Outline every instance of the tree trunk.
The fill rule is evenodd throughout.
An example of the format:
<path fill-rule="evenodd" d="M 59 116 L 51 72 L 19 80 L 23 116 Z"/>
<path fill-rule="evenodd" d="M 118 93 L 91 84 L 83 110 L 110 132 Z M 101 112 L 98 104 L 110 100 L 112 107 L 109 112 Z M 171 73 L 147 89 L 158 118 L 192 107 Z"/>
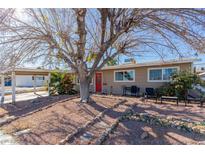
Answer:
<path fill-rule="evenodd" d="M 81 102 L 86 103 L 89 101 L 89 90 L 90 84 L 89 80 L 85 79 L 81 81 L 80 82 L 80 92 Z"/>

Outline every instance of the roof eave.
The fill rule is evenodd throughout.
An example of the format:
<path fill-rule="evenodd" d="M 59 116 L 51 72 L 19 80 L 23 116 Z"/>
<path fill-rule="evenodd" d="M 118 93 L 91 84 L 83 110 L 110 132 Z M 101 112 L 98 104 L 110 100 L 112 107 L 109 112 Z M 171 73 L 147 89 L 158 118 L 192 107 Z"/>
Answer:
<path fill-rule="evenodd" d="M 108 66 L 101 69 L 101 70 L 105 70 L 120 69 L 132 68 L 139 67 L 159 66 L 174 64 L 181 64 L 188 63 L 192 63 L 197 59 L 190 59 L 192 60 L 177 61 L 164 62 L 158 63 L 152 63 L 152 65 L 149 61 L 149 63 L 143 63 L 139 64 L 141 63 L 135 64 L 126 64 L 122 65 Z"/>

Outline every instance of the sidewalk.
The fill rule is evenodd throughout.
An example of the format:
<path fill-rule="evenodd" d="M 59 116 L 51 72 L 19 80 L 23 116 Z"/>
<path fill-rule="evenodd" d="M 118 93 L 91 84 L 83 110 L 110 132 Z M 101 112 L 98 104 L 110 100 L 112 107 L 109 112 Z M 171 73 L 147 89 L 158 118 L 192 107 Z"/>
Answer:
<path fill-rule="evenodd" d="M 14 138 L 10 135 L 4 134 L 0 129 L 0 145 L 10 145 L 17 144 L 17 143 Z"/>

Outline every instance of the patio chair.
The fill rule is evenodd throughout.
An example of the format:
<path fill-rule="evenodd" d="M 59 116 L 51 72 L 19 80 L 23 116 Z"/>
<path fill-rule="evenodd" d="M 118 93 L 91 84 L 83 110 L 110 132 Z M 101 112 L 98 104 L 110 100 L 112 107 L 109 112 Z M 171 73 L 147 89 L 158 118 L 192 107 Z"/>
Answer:
<path fill-rule="evenodd" d="M 151 98 L 155 98 L 157 103 L 158 94 L 157 96 L 157 91 L 153 88 L 148 87 L 150 88 L 145 88 L 144 98 L 146 99 Z"/>
<path fill-rule="evenodd" d="M 202 107 L 205 100 L 205 98 L 202 94 L 202 92 L 201 94 L 198 90 L 194 89 L 188 89 L 187 91 L 186 98 L 186 102 L 190 103 L 191 102 L 195 102 L 193 103 L 198 102 L 199 102 Z"/>
<path fill-rule="evenodd" d="M 121 86 L 123 94 L 121 95 L 126 96 L 126 86 L 124 85 Z"/>
<path fill-rule="evenodd" d="M 131 96 L 139 96 L 140 90 L 140 88 L 136 86 L 131 86 Z"/>

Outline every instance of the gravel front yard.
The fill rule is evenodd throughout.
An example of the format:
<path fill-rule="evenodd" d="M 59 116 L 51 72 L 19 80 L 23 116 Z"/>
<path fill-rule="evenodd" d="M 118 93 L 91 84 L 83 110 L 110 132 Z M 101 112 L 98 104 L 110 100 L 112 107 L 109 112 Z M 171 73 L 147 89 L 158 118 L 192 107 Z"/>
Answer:
<path fill-rule="evenodd" d="M 205 145 L 205 135 L 198 134 L 194 133 L 184 132 L 173 128 L 169 128 L 151 125 L 148 124 L 143 122 L 131 121 L 125 121 L 120 124 L 114 133 L 115 134 L 111 134 L 109 139 L 105 142 L 105 144 L 124 145 L 167 145 L 172 144 L 176 145 L 181 144 L 197 144 L 200 142 L 204 142 Z M 147 135 L 146 134 L 144 138 L 142 135 L 145 131 Z"/>
<path fill-rule="evenodd" d="M 27 132 L 19 135 L 14 136 L 18 142 L 18 143 L 23 144 L 57 144 L 63 139 L 70 133 L 74 132 L 77 128 L 83 125 L 87 122 L 93 119 L 98 114 L 107 108 L 109 108 L 119 101 L 119 99 L 101 98 L 92 96 L 94 97 L 91 98 L 95 101 L 93 103 L 85 104 L 80 104 L 79 99 L 75 99 L 68 101 L 58 103 L 51 107 L 46 109 L 24 117 L 18 119 L 8 124 L 2 126 L 1 129 L 5 132 L 9 134 L 15 134 L 15 133 L 23 130 L 27 130 Z M 23 110 L 24 111 L 15 112 L 14 115 L 23 115 L 26 113 L 31 112 L 31 108 L 28 108 L 29 111 Z M 36 104 L 35 109 L 38 105 Z"/>
<path fill-rule="evenodd" d="M 96 144 L 99 138 L 115 123 L 117 119 L 125 113 L 126 109 L 135 104 L 133 111 L 136 113 L 146 113 L 154 115 L 158 115 L 169 116 L 180 119 L 189 119 L 195 122 L 203 122 L 205 119 L 205 108 L 198 107 L 197 105 L 190 105 L 186 107 L 183 105 L 176 106 L 175 104 L 167 102 L 166 104 L 157 104 L 150 101 L 145 102 L 140 100 L 139 98 L 125 97 L 114 96 L 92 95 L 91 97 L 93 101 L 87 104 L 79 103 L 80 99 L 76 97 L 72 99 L 67 96 L 44 97 L 31 101 L 25 101 L 14 105 L 8 104 L 0 108 L 0 123 L 5 118 L 13 116 L 19 118 L 7 124 L 0 125 L 0 131 L 11 136 L 15 139 L 15 143 L 22 144 L 58 144 L 68 136 L 72 134 L 96 118 L 104 111 L 106 111 L 96 122 L 82 131 L 70 142 L 66 142 L 65 144 Z M 195 133 L 184 132 L 175 128 L 168 128 L 160 126 L 151 125 L 144 122 L 129 120 L 131 121 L 123 121 L 103 144 L 185 144 L 199 144 L 199 142 L 205 143 L 205 136 Z M 121 104 L 118 103 L 125 99 L 126 101 Z M 26 109 L 25 106 L 29 106 Z M 114 109 L 113 106 L 117 106 Z"/>

